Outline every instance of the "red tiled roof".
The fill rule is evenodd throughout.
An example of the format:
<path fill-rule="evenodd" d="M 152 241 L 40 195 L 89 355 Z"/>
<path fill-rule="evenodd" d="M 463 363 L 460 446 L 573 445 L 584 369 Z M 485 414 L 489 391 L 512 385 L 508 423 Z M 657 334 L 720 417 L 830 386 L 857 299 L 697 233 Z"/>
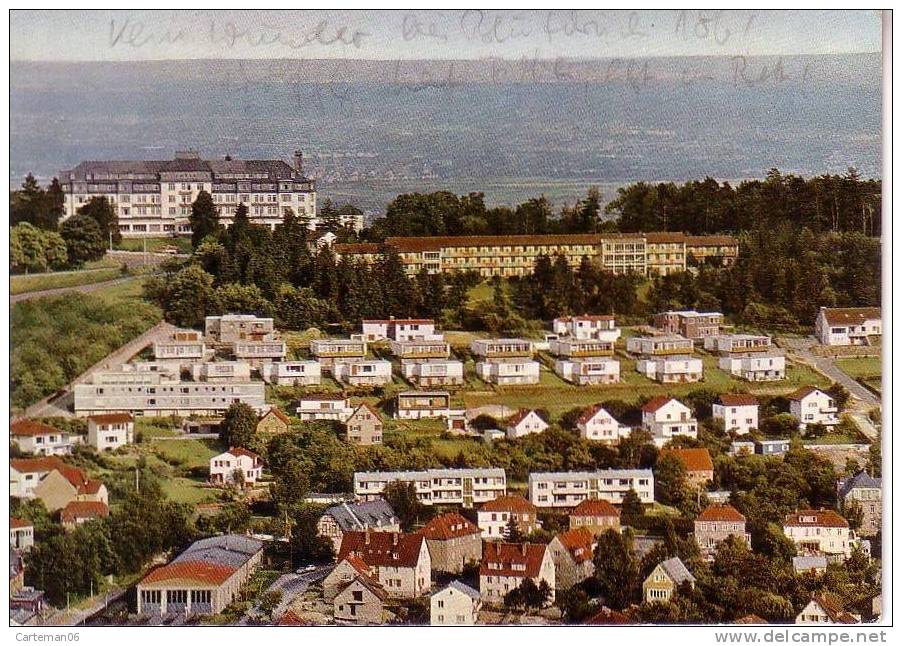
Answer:
<path fill-rule="evenodd" d="M 667 396 L 657 396 L 648 401 L 642 408 L 642 412 L 653 413 L 675 398 Z"/>
<path fill-rule="evenodd" d="M 713 246 L 738 245 L 738 241 L 735 237 L 727 235 L 694 235 L 690 236 L 686 236 L 685 239 L 687 245 L 698 246 Z"/>
<path fill-rule="evenodd" d="M 285 424 L 289 424 L 290 420 L 288 416 L 277 407 L 273 406 L 261 419 L 265 418 L 270 415 L 274 416 Z"/>
<path fill-rule="evenodd" d="M 381 252 L 383 245 L 374 243 L 337 243 L 333 245 L 333 249 L 336 254 L 377 254 Z"/>
<path fill-rule="evenodd" d="M 786 397 L 790 400 L 797 401 L 801 400 L 812 393 L 817 391 L 824 392 L 821 390 L 813 386 L 803 386 L 798 389 Z"/>
<path fill-rule="evenodd" d="M 129 413 L 112 413 L 110 414 L 93 415 L 88 417 L 88 420 L 100 424 L 112 424 L 133 422 L 134 418 Z"/>
<path fill-rule="evenodd" d="M 505 427 L 512 428 L 518 425 L 532 413 L 536 411 L 530 409 L 520 409 L 505 421 Z M 541 416 L 536 413 L 536 414 L 541 420 Z"/>
<path fill-rule="evenodd" d="M 21 473 L 47 472 L 67 466 L 59 457 L 53 456 L 48 457 L 32 458 L 14 458 L 10 460 L 10 466 Z"/>
<path fill-rule="evenodd" d="M 277 621 L 277 626 L 303 626 L 312 625 L 312 622 L 306 620 L 302 620 L 294 611 L 290 610 L 282 614 Z"/>
<path fill-rule="evenodd" d="M 877 307 L 859 307 L 857 308 L 824 308 L 823 313 L 828 324 L 833 325 L 848 325 L 861 324 L 868 320 L 881 319 L 881 310 Z"/>
<path fill-rule="evenodd" d="M 32 522 L 28 521 L 18 518 L 14 517 L 10 517 L 10 527 L 13 529 L 24 528 L 33 526 Z"/>
<path fill-rule="evenodd" d="M 584 527 L 579 527 L 561 533 L 556 537 L 564 548 L 568 550 L 575 562 L 578 564 L 592 559 L 592 553 L 594 545 L 593 536 L 589 530 Z"/>
<path fill-rule="evenodd" d="M 419 532 L 425 536 L 428 540 L 447 540 L 464 536 L 482 533 L 479 527 L 459 514 L 455 513 L 447 513 L 435 517 L 428 522 Z"/>
<path fill-rule="evenodd" d="M 168 564 L 151 571 L 142 580 L 138 585 L 145 585 L 160 582 L 185 579 L 204 584 L 221 585 L 236 571 L 234 568 L 220 564 L 216 564 L 204 561 L 181 561 Z"/>
<path fill-rule="evenodd" d="M 748 394 L 724 393 L 717 398 L 721 404 L 725 406 L 749 406 L 758 405 L 758 400 L 752 395 Z"/>
<path fill-rule="evenodd" d="M 45 435 L 52 434 L 59 434 L 60 431 L 43 423 L 31 420 L 20 420 L 10 425 L 10 432 L 12 436 L 24 437 Z"/>
<path fill-rule="evenodd" d="M 784 526 L 809 527 L 817 526 L 826 527 L 849 528 L 848 522 L 835 511 L 827 509 L 821 509 L 819 510 L 801 510 L 788 514 L 784 521 Z"/>
<path fill-rule="evenodd" d="M 360 558 L 354 553 L 350 553 L 340 560 L 342 560 L 346 562 L 354 568 L 359 573 L 365 576 L 369 576 L 370 572 L 369 566 Z"/>
<path fill-rule="evenodd" d="M 109 508 L 105 503 L 97 501 L 70 501 L 61 512 L 61 520 L 63 523 L 74 522 L 79 519 L 91 519 L 109 516 Z"/>
<path fill-rule="evenodd" d="M 709 471 L 713 470 L 713 462 L 710 454 L 707 448 L 666 448 L 661 451 L 660 456 L 671 455 L 680 460 L 684 465 L 688 472 Z"/>
<path fill-rule="evenodd" d="M 586 424 L 597 415 L 599 411 L 605 410 L 601 404 L 595 404 L 582 411 L 582 412 L 577 419 L 577 424 Z"/>
<path fill-rule="evenodd" d="M 299 397 L 297 401 L 338 401 L 347 399 L 347 396 L 342 393 L 320 393 L 316 394 L 312 394 Z"/>
<path fill-rule="evenodd" d="M 97 494 L 102 486 L 104 486 L 100 480 L 85 480 L 82 484 L 78 485 L 78 494 Z"/>
<path fill-rule="evenodd" d="M 570 512 L 570 516 L 607 517 L 620 517 L 620 511 L 606 500 L 600 499 L 587 499 L 582 501 Z"/>
<path fill-rule="evenodd" d="M 646 238 L 647 242 L 654 243 L 686 242 L 687 236 L 680 232 L 651 232 L 646 234 Z"/>
<path fill-rule="evenodd" d="M 260 460 L 260 456 L 257 454 L 249 450 L 242 447 L 230 447 L 227 452 L 236 457 L 245 456 L 250 458 L 255 461 Z"/>
<path fill-rule="evenodd" d="M 408 534 L 392 532 L 371 531 L 367 532 L 351 531 L 343 534 L 338 556 L 339 561 L 352 553 L 356 554 L 370 567 L 388 566 L 397 567 L 414 567 L 418 562 L 422 544 L 425 538 L 421 533 Z"/>
<path fill-rule="evenodd" d="M 827 593 L 823 593 L 812 598 L 828 615 L 835 623 L 850 624 L 860 623 L 855 617 L 843 609 L 840 601 L 835 597 Z"/>
<path fill-rule="evenodd" d="M 586 625 L 625 625 L 634 623 L 625 613 L 605 607 L 603 608 L 582 623 Z"/>
<path fill-rule="evenodd" d="M 502 512 L 527 513 L 535 514 L 537 510 L 535 506 L 525 498 L 521 496 L 503 495 L 483 504 L 479 511 Z"/>
<path fill-rule="evenodd" d="M 599 245 L 605 236 L 597 234 L 548 234 L 546 235 L 510 235 L 456 236 L 414 237 L 391 237 L 386 239 L 386 244 L 393 246 L 400 252 L 411 252 L 434 251 L 449 247 L 503 246 L 520 245 Z M 643 234 L 633 234 L 629 237 L 641 238 Z"/>
<path fill-rule="evenodd" d="M 509 576 L 534 578 L 538 576 L 547 545 L 527 543 L 520 544 L 484 542 L 483 555 L 480 567 L 480 575 L 495 576 Z"/>
<path fill-rule="evenodd" d="M 361 409 L 367 409 L 374 416 L 379 420 L 381 420 L 381 417 L 378 411 L 370 404 L 366 402 L 363 402 L 355 408 L 351 416 L 352 419 Z"/>
<path fill-rule="evenodd" d="M 732 506 L 728 504 L 711 504 L 701 512 L 696 519 L 696 521 L 709 522 L 745 522 L 746 518 Z"/>
<path fill-rule="evenodd" d="M 755 614 L 748 614 L 733 622 L 735 624 L 746 624 L 753 625 L 757 624 L 760 625 L 769 623 L 768 621 Z"/>

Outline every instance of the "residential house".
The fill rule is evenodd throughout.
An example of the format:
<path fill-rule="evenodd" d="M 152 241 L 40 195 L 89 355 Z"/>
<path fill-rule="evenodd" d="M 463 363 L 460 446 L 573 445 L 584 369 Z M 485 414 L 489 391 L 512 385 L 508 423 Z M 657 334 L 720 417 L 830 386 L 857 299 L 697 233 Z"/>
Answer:
<path fill-rule="evenodd" d="M 622 439 L 631 435 L 631 428 L 620 424 L 601 404 L 595 404 L 584 410 L 577 419 L 576 425 L 581 437 L 585 439 L 611 445 L 616 444 Z"/>
<path fill-rule="evenodd" d="M 787 397 L 790 402 L 790 413 L 799 420 L 799 430 L 805 430 L 810 424 L 821 424 L 830 429 L 838 424 L 836 401 L 823 391 L 813 386 L 805 386 L 795 391 Z"/>
<path fill-rule="evenodd" d="M 567 590 L 593 576 L 595 572 L 593 560 L 593 554 L 595 546 L 595 536 L 584 526 L 562 532 L 555 536 L 549 544 L 547 549 L 551 552 L 555 567 L 555 583 L 558 590 Z"/>
<path fill-rule="evenodd" d="M 349 583 L 360 576 L 369 578 L 371 573 L 368 565 L 355 554 L 352 553 L 339 560 L 335 566 L 322 581 L 324 600 L 328 602 L 333 601 L 336 595 Z"/>
<path fill-rule="evenodd" d="M 724 322 L 723 314 L 718 312 L 699 312 L 692 310 L 685 310 L 681 311 L 669 311 L 656 314 L 654 318 L 654 326 L 668 334 L 677 334 L 690 339 L 702 339 L 709 336 L 715 336 L 720 334 L 720 328 Z"/>
<path fill-rule="evenodd" d="M 389 597 L 404 598 L 415 598 L 428 594 L 431 586 L 431 559 L 425 537 L 417 533 L 411 534 L 367 530 L 345 532 L 338 554 L 340 560 L 353 553 L 363 561 L 370 569 L 373 577 L 384 589 Z"/>
<path fill-rule="evenodd" d="M 642 408 L 642 427 L 651 433 L 656 446 L 662 447 L 673 438 L 679 436 L 693 438 L 697 438 L 697 421 L 688 407 L 675 398 L 664 396 L 658 396 L 648 401 Z"/>
<path fill-rule="evenodd" d="M 523 339 L 509 338 L 498 338 L 496 339 L 480 339 L 474 340 L 471 344 L 471 351 L 475 356 L 487 361 L 492 360 L 515 358 L 529 358 L 533 356 L 534 348 L 532 342 Z"/>
<path fill-rule="evenodd" d="M 826 557 L 822 555 L 809 555 L 805 556 L 796 556 L 792 557 L 792 561 L 793 569 L 796 574 L 804 574 L 809 573 L 817 575 L 823 574 L 826 571 L 828 563 Z"/>
<path fill-rule="evenodd" d="M 862 524 L 858 531 L 861 536 L 874 536 L 880 531 L 882 515 L 882 479 L 874 477 L 862 470 L 853 476 L 840 479 L 837 484 L 838 499 L 843 506 L 857 505 L 862 510 Z"/>
<path fill-rule="evenodd" d="M 394 341 L 427 340 L 441 340 L 443 336 L 435 331 L 435 322 L 431 319 L 397 319 L 393 317 L 382 320 L 362 320 L 362 334 L 367 341 L 390 340 Z"/>
<path fill-rule="evenodd" d="M 731 536 L 737 537 L 751 547 L 751 536 L 746 531 L 746 520 L 744 516 L 729 504 L 710 504 L 697 516 L 694 522 L 694 538 L 699 547 L 706 558 L 712 559 L 717 546 Z"/>
<path fill-rule="evenodd" d="M 387 385 L 392 379 L 392 369 L 391 362 L 383 359 L 363 359 L 350 362 L 339 360 L 333 361 L 332 370 L 334 378 L 341 383 L 352 386 L 365 386 L 370 387 Z"/>
<path fill-rule="evenodd" d="M 238 360 L 259 368 L 268 363 L 283 361 L 287 354 L 287 344 L 280 339 L 260 340 L 241 340 L 231 343 L 231 355 Z"/>
<path fill-rule="evenodd" d="M 593 385 L 612 384 L 620 382 L 620 360 L 608 357 L 591 358 L 574 360 L 556 359 L 554 366 L 555 373 L 565 381 L 579 385 Z"/>
<path fill-rule="evenodd" d="M 505 422 L 505 429 L 507 438 L 512 439 L 523 437 L 530 434 L 541 433 L 549 427 L 548 423 L 534 410 L 525 409 L 521 409 Z"/>
<path fill-rule="evenodd" d="M 316 339 L 310 342 L 310 351 L 312 355 L 321 365 L 323 369 L 330 370 L 336 361 L 365 360 L 367 353 L 367 345 L 365 341 L 354 339 Z"/>
<path fill-rule="evenodd" d="M 713 481 L 714 466 L 710 453 L 707 448 L 664 448 L 659 455 L 659 459 L 669 455 L 678 459 L 685 467 L 688 484 L 693 487 L 704 488 L 706 484 Z"/>
<path fill-rule="evenodd" d="M 583 315 L 555 318 L 552 323 L 552 329 L 554 333 L 562 337 L 568 336 L 577 339 L 598 339 L 614 343 L 621 336 L 621 331 L 616 325 L 614 316 L 604 315 Z"/>
<path fill-rule="evenodd" d="M 718 359 L 718 368 L 732 375 L 751 382 L 776 381 L 784 379 L 786 375 L 786 360 L 782 352 L 775 350 L 764 352 L 756 352 L 723 356 Z"/>
<path fill-rule="evenodd" d="M 703 339 L 703 345 L 704 349 L 710 352 L 725 355 L 764 352 L 768 351 L 772 346 L 771 337 L 764 335 L 736 334 L 722 334 L 724 335 L 708 336 Z"/>
<path fill-rule="evenodd" d="M 109 514 L 109 508 L 107 504 L 99 501 L 81 501 L 73 500 L 66 505 L 62 510 L 60 514 L 60 520 L 62 525 L 65 530 L 70 531 L 74 530 L 78 525 L 89 521 L 107 517 Z"/>
<path fill-rule="evenodd" d="M 447 418 L 452 414 L 450 393 L 446 391 L 404 391 L 397 394 L 395 409 L 395 418 L 402 419 Z"/>
<path fill-rule="evenodd" d="M 602 357 L 608 357 L 613 355 L 615 344 L 613 340 L 587 339 L 564 337 L 550 341 L 550 352 L 555 356 L 564 359 L 573 360 Z"/>
<path fill-rule="evenodd" d="M 460 360 L 449 359 L 411 360 L 401 359 L 401 375 L 411 383 L 420 387 L 451 386 L 463 384 L 463 364 Z"/>
<path fill-rule="evenodd" d="M 487 502 L 480 507 L 477 513 L 477 523 L 482 536 L 485 540 L 503 540 L 508 538 L 508 526 L 513 519 L 522 534 L 528 535 L 538 528 L 537 515 L 537 508 L 530 502 L 521 496 L 511 495 L 502 495 Z"/>
<path fill-rule="evenodd" d="M 273 319 L 261 317 L 249 314 L 237 314 L 229 313 L 219 316 L 206 316 L 205 321 L 205 337 L 216 343 L 225 344 L 246 340 L 257 341 L 264 341 L 272 339 L 276 333 Z"/>
<path fill-rule="evenodd" d="M 732 440 L 728 454 L 732 456 L 747 455 L 751 455 L 755 454 L 756 444 L 754 440 Z"/>
<path fill-rule="evenodd" d="M 663 335 L 659 336 L 635 336 L 627 339 L 627 351 L 631 354 L 644 357 L 667 356 L 678 356 L 689 355 L 695 350 L 692 340 L 679 335 Z"/>
<path fill-rule="evenodd" d="M 587 619 L 583 621 L 583 625 L 629 625 L 635 623 L 632 619 L 622 612 L 614 610 L 602 605 L 601 609 Z"/>
<path fill-rule="evenodd" d="M 26 551 L 30 550 L 34 543 L 34 525 L 29 521 L 14 517 L 10 517 L 10 547 L 22 551 Z"/>
<path fill-rule="evenodd" d="M 369 404 L 365 402 L 358 406 L 347 420 L 345 429 L 347 441 L 352 444 L 367 446 L 377 444 L 382 444 L 383 424 L 378 411 Z"/>
<path fill-rule="evenodd" d="M 51 513 L 64 508 L 71 500 L 88 501 L 98 501 L 108 504 L 108 492 L 104 484 L 97 480 L 88 479 L 82 470 L 65 463 L 57 456 L 50 457 L 10 459 L 10 496 L 20 498 L 39 498 Z"/>
<path fill-rule="evenodd" d="M 10 442 L 16 446 L 23 453 L 52 456 L 57 455 L 66 455 L 71 454 L 75 438 L 69 434 L 37 421 L 29 420 L 19 420 L 10 425 Z"/>
<path fill-rule="evenodd" d="M 291 422 L 289 417 L 277 407 L 273 406 L 260 418 L 256 426 L 256 432 L 263 434 L 275 434 L 284 433 L 289 430 Z"/>
<path fill-rule="evenodd" d="M 515 544 L 499 542 L 487 542 L 484 547 L 482 560 L 479 572 L 480 593 L 485 604 L 498 605 L 503 604 L 505 595 L 520 586 L 524 580 L 530 579 L 539 587 L 544 580 L 552 592 L 549 603 L 553 602 L 556 587 L 555 566 L 551 552 L 546 545 L 529 543 Z"/>
<path fill-rule="evenodd" d="M 440 590 L 432 594 L 430 602 L 430 625 L 439 626 L 475 625 L 481 605 L 480 592 L 459 581 L 455 580 Z"/>
<path fill-rule="evenodd" d="M 208 352 L 201 333 L 195 330 L 187 329 L 178 329 L 164 339 L 153 342 L 153 355 L 156 360 L 161 361 L 181 363 L 205 360 Z"/>
<path fill-rule="evenodd" d="M 333 542 L 335 553 L 339 551 L 344 534 L 349 531 L 362 531 L 373 530 L 393 532 L 400 532 L 400 525 L 393 509 L 385 500 L 380 498 L 364 502 L 354 503 L 343 503 L 328 508 L 317 522 L 317 534 L 328 538 Z"/>
<path fill-rule="evenodd" d="M 231 447 L 228 451 L 210 458 L 209 462 L 210 468 L 210 482 L 216 485 L 252 485 L 262 476 L 263 460 L 259 455 L 247 449 L 240 447 Z"/>
<path fill-rule="evenodd" d="M 426 505 L 444 504 L 449 505 L 461 505 L 468 508 L 506 494 L 506 478 L 504 468 L 474 468 L 472 469 L 432 469 L 421 471 L 375 472 L 355 472 L 354 477 L 354 493 L 358 500 L 374 500 L 382 497 L 385 487 L 392 482 L 414 483 L 419 501 Z"/>
<path fill-rule="evenodd" d="M 728 393 L 722 393 L 712 405 L 712 414 L 714 419 L 719 419 L 723 421 L 725 430 L 734 432 L 740 436 L 758 428 L 759 403 L 753 395 Z"/>
<path fill-rule="evenodd" d="M 636 370 L 647 378 L 662 383 L 692 383 L 700 381 L 703 375 L 703 364 L 701 360 L 687 355 L 670 355 L 668 356 L 657 356 L 641 358 L 636 361 Z"/>
<path fill-rule="evenodd" d="M 390 341 L 390 349 L 392 354 L 402 360 L 416 360 L 447 359 L 450 355 L 450 345 L 441 338 L 434 340 L 424 340 Z"/>
<path fill-rule="evenodd" d="M 88 416 L 88 444 L 94 447 L 97 451 L 111 450 L 134 443 L 134 419 L 129 413 L 113 413 L 104 415 Z"/>
<path fill-rule="evenodd" d="M 621 531 L 621 512 L 608 501 L 601 499 L 588 499 L 581 502 L 569 512 L 569 529 L 586 528 L 595 538 L 609 530 Z"/>
<path fill-rule="evenodd" d="M 459 514 L 455 513 L 446 513 L 432 518 L 419 532 L 425 537 L 431 560 L 432 570 L 436 572 L 459 574 L 467 564 L 480 562 L 482 554 L 482 542 L 480 528 Z"/>
<path fill-rule="evenodd" d="M 654 503 L 654 479 L 652 471 L 648 469 L 602 469 L 589 472 L 530 472 L 528 479 L 528 498 L 537 508 L 573 508 L 585 500 L 602 499 L 615 504 L 621 504 L 624 497 L 632 488 L 644 505 Z"/>
<path fill-rule="evenodd" d="M 320 385 L 322 368 L 320 362 L 312 360 L 294 360 L 290 361 L 267 362 L 260 367 L 260 372 L 264 381 L 275 385 L 299 385 L 303 386 Z"/>
<path fill-rule="evenodd" d="M 208 362 L 192 363 L 190 369 L 193 380 L 210 383 L 246 382 L 251 380 L 251 365 L 243 361 L 210 361 Z"/>
<path fill-rule="evenodd" d="M 297 400 L 295 409 L 296 415 L 301 421 L 326 420 L 334 420 L 346 422 L 354 411 L 347 396 L 340 393 L 321 393 L 301 397 Z"/>
<path fill-rule="evenodd" d="M 536 361 L 526 358 L 510 358 L 508 359 L 496 359 L 476 362 L 475 369 L 477 375 L 483 382 L 499 385 L 526 385 L 539 383 L 540 375 L 540 364 Z"/>
<path fill-rule="evenodd" d="M 385 602 L 388 597 L 387 592 L 370 578 L 363 576 L 357 576 L 338 591 L 333 600 L 333 617 L 337 622 L 361 625 L 379 625 L 384 622 L 385 614 Z"/>
<path fill-rule="evenodd" d="M 771 457 L 781 457 L 790 450 L 791 444 L 790 439 L 769 439 L 765 440 L 757 440 L 755 443 L 755 452 L 759 455 Z"/>
<path fill-rule="evenodd" d="M 882 323 L 880 307 L 834 308 L 820 307 L 815 323 L 815 333 L 821 344 L 831 346 L 865 345 L 869 344 L 869 337 L 878 337 L 882 335 Z"/>
<path fill-rule="evenodd" d="M 673 557 L 658 564 L 643 582 L 643 600 L 648 603 L 660 602 L 664 603 L 670 601 L 681 585 L 686 584 L 694 588 L 696 579 L 689 571 L 681 560 L 677 557 Z"/>
<path fill-rule="evenodd" d="M 840 600 L 827 593 L 823 593 L 818 595 L 814 595 L 811 600 L 801 612 L 796 616 L 795 624 L 846 625 L 861 623 L 861 618 L 843 609 Z"/>
<path fill-rule="evenodd" d="M 198 540 L 169 563 L 151 570 L 136 586 L 137 610 L 138 615 L 166 616 L 171 615 L 207 615 L 218 614 L 239 597 L 242 588 L 261 562 L 264 546 L 262 542 L 248 537 L 237 535 L 225 535 Z"/>
<path fill-rule="evenodd" d="M 824 555 L 831 561 L 843 561 L 851 555 L 853 546 L 857 545 L 858 541 L 851 530 L 847 521 L 835 511 L 823 509 L 815 510 L 810 509 L 790 513 L 785 519 L 783 525 L 784 534 L 795 543 L 799 555 Z"/>

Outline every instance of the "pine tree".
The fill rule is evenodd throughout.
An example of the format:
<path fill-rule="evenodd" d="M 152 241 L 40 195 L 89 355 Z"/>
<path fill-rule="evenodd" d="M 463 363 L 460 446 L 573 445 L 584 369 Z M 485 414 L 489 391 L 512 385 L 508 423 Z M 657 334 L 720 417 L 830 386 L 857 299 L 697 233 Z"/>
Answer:
<path fill-rule="evenodd" d="M 192 245 L 196 250 L 207 236 L 218 234 L 222 229 L 219 219 L 217 208 L 212 199 L 212 197 L 207 191 L 201 191 L 193 203 L 189 220 L 192 230 Z"/>

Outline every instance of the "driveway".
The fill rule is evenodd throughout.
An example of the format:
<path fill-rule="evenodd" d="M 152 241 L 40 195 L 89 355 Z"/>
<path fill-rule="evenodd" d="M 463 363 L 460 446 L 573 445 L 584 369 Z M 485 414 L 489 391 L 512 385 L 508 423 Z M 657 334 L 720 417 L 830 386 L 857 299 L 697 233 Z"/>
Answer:
<path fill-rule="evenodd" d="M 779 344 L 801 361 L 813 367 L 818 371 L 833 381 L 842 384 L 849 392 L 866 410 L 881 405 L 880 399 L 854 379 L 841 370 L 835 363 L 832 357 L 818 356 L 811 352 L 811 348 L 816 344 L 816 340 L 811 337 L 804 338 L 779 338 Z"/>
<path fill-rule="evenodd" d="M 20 302 L 41 298 L 55 296 L 73 292 L 82 293 L 88 293 L 116 285 L 135 280 L 140 276 L 127 276 L 129 277 L 117 278 L 102 282 L 43 290 L 10 295 L 10 305 Z"/>

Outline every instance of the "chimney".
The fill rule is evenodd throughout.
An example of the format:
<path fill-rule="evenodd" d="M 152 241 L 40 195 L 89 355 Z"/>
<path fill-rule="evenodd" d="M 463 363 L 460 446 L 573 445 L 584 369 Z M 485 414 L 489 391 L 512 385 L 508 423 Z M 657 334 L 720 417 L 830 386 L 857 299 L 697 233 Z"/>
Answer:
<path fill-rule="evenodd" d="M 294 150 L 294 166 L 295 170 L 298 175 L 302 175 L 303 163 L 303 155 L 301 150 Z"/>
<path fill-rule="evenodd" d="M 521 543 L 520 548 L 521 546 L 521 552 L 524 557 L 526 556 L 527 552 L 527 547 L 526 543 Z"/>
<path fill-rule="evenodd" d="M 368 526 L 365 530 L 365 545 L 369 545 L 370 543 L 370 530 Z"/>
<path fill-rule="evenodd" d="M 392 541 L 393 545 L 397 546 L 398 542 L 398 533 L 396 532 L 392 532 Z"/>

